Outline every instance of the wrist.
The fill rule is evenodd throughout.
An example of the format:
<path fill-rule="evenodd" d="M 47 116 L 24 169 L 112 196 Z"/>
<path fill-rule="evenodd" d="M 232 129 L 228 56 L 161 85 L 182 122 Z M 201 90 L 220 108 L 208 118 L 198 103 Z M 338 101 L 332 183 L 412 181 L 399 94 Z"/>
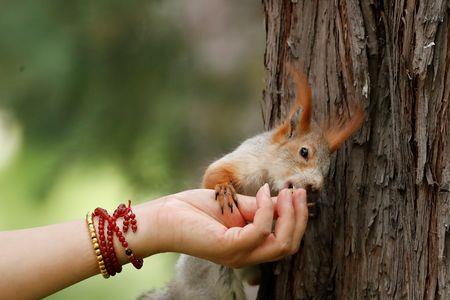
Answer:
<path fill-rule="evenodd" d="M 134 233 L 130 230 L 126 233 L 124 233 L 124 236 L 128 242 L 130 248 L 137 257 L 144 258 L 156 254 L 160 252 L 160 236 L 158 232 L 157 213 L 159 205 L 154 201 L 150 201 L 145 203 L 138 205 L 133 208 L 133 212 L 135 213 L 138 226 L 138 230 Z M 114 240 L 118 250 L 117 256 L 122 264 L 129 263 L 126 254 L 117 237 Z M 119 227 L 122 227 L 123 219 L 118 222 Z"/>
<path fill-rule="evenodd" d="M 122 232 L 128 246 L 133 252 L 135 256 L 143 258 L 160 252 L 158 245 L 159 245 L 158 225 L 156 223 L 158 206 L 155 200 L 133 207 L 133 213 L 135 214 L 138 228 L 135 233 L 131 229 L 126 232 Z M 125 249 L 116 234 L 113 234 L 114 251 L 119 263 L 122 265 L 129 263 L 129 257 L 125 254 Z M 122 218 L 116 220 L 116 224 L 119 228 L 123 228 L 124 219 Z M 94 222 L 97 232 L 99 232 L 99 225 L 98 218 L 95 218 Z"/>
<path fill-rule="evenodd" d="M 184 253 L 189 243 L 183 233 L 186 226 L 183 224 L 184 220 L 181 216 L 186 210 L 185 202 L 176 196 L 184 194 L 184 192 L 170 195 L 142 204 L 143 214 L 146 220 L 150 220 L 147 228 L 149 232 L 145 234 L 148 235 L 151 240 L 152 245 L 151 247 L 153 252 L 149 255 L 164 252 L 171 252 Z"/>

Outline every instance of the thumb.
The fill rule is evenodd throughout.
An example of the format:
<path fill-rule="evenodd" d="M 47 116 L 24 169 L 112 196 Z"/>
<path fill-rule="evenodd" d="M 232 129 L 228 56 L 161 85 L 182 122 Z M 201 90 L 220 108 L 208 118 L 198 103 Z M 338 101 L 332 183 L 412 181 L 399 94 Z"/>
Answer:
<path fill-rule="evenodd" d="M 235 247 L 239 249 L 252 248 L 256 247 L 265 240 L 272 230 L 272 226 L 274 206 L 270 196 L 270 190 L 267 183 L 262 187 L 261 187 L 256 196 L 256 200 L 257 208 L 254 214 L 254 219 L 253 223 L 249 223 L 244 227 L 240 229 L 237 236 L 237 240 L 235 243 Z"/>
<path fill-rule="evenodd" d="M 254 220 L 255 214 L 259 206 L 257 203 L 258 196 L 256 197 L 247 196 L 238 194 L 237 196 L 239 205 L 238 210 L 239 208 L 240 213 L 246 222 L 253 222 Z M 273 218 L 277 218 L 277 197 L 270 197 L 270 189 L 268 184 L 265 184 L 258 192 L 262 197 L 263 193 L 268 196 L 271 200 L 273 204 L 274 208 L 274 213 Z"/>

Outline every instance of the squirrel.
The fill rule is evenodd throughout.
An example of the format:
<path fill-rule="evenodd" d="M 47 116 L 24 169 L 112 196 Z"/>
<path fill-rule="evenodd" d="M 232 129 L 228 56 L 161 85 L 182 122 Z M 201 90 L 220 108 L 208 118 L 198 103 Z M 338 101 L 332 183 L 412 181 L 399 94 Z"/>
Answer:
<path fill-rule="evenodd" d="M 217 201 L 223 214 L 228 209 L 232 212 L 234 207 L 238 206 L 236 193 L 254 196 L 259 188 L 267 182 L 271 188 L 271 193 L 275 195 L 284 188 L 302 188 L 306 190 L 310 199 L 310 194 L 320 192 L 330 165 L 330 156 L 354 133 L 360 128 L 365 118 L 365 113 L 358 103 L 349 106 L 351 116 L 338 124 L 322 126 L 312 119 L 312 94 L 306 75 L 295 71 L 291 66 L 287 64 L 287 70 L 296 84 L 296 100 L 282 123 L 273 129 L 248 139 L 233 151 L 214 162 L 206 169 L 202 184 L 203 188 L 214 189 Z M 233 269 L 204 260 L 186 255 L 181 255 L 176 266 L 175 278 L 161 291 L 152 291 L 139 297 L 139 299 L 172 300 L 205 299 L 246 300 L 243 282 L 253 285 L 258 284 L 260 273 L 258 266 L 249 267 L 241 269 Z M 308 203 L 309 208 L 315 203 Z"/>

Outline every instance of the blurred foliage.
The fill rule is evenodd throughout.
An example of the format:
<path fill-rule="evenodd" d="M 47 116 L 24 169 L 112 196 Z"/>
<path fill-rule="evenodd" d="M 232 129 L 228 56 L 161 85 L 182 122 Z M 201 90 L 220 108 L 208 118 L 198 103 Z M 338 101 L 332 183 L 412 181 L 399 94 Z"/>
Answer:
<path fill-rule="evenodd" d="M 27 0 L 21 1 L 3 0 L 0 12 L 0 111 L 6 112 L 21 131 L 21 147 L 6 167 L 0 171 L 0 202 L 9 208 L 0 212 L 0 229 L 7 229 L 40 225 L 81 217 L 85 210 L 98 206 L 112 207 L 129 197 L 138 201 L 187 188 L 198 187 L 203 169 L 217 156 L 232 149 L 241 140 L 261 127 L 259 99 L 262 82 L 262 45 L 254 46 L 261 36 L 247 42 L 257 52 L 238 63 L 238 67 L 226 72 L 214 72 L 204 64 L 196 51 L 196 42 L 183 22 L 182 5 L 177 1 L 85 1 Z M 123 287 L 134 280 L 134 291 L 147 289 L 137 285 L 148 282 L 144 287 L 159 286 L 169 278 L 174 258 L 166 255 L 160 262 L 150 263 L 161 268 L 146 271 L 147 275 L 123 275 L 113 289 L 97 277 L 52 297 L 93 298 L 134 298 L 134 294 L 125 291 L 119 292 L 118 284 Z M 240 26 L 256 22 L 258 4 L 240 9 Z M 232 5 L 243 6 L 237 0 Z M 202 39 L 201 31 L 195 38 Z M 149 277 L 157 279 L 150 284 Z M 107 297 L 104 290 L 111 290 Z M 84 289 L 92 284 L 92 289 Z"/>
<path fill-rule="evenodd" d="M 2 107 L 13 112 L 24 130 L 25 147 L 33 152 L 52 150 L 50 165 L 42 169 L 38 193 L 42 196 L 70 160 L 112 161 L 116 162 L 137 189 L 171 191 L 180 187 L 179 178 L 193 171 L 191 162 L 196 162 L 206 154 L 195 145 L 201 133 L 193 131 L 186 116 L 192 107 L 202 107 L 201 111 L 213 130 L 206 137 L 218 148 L 230 143 L 226 130 L 232 130 L 223 114 L 233 115 L 233 110 L 245 99 L 249 99 L 251 82 L 244 67 L 234 74 L 212 76 L 207 71 L 198 69 L 188 43 L 181 34 L 177 26 L 168 21 L 159 1 L 138 1 L 131 3 L 120 1 L 80 1 L 62 2 L 49 0 L 45 1 L 5 1 L 0 14 L 0 54 L 2 68 L 0 72 L 0 97 Z M 253 109 L 259 109 L 255 100 Z M 218 107 L 221 102 L 227 106 Z"/>

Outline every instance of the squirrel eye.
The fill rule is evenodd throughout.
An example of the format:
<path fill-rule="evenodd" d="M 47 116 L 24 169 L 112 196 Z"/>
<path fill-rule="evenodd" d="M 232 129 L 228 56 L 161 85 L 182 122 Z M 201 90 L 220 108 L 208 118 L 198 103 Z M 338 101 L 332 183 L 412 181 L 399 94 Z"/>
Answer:
<path fill-rule="evenodd" d="M 307 160 L 308 158 L 308 149 L 304 147 L 302 147 L 299 152 L 302 157 Z"/>

